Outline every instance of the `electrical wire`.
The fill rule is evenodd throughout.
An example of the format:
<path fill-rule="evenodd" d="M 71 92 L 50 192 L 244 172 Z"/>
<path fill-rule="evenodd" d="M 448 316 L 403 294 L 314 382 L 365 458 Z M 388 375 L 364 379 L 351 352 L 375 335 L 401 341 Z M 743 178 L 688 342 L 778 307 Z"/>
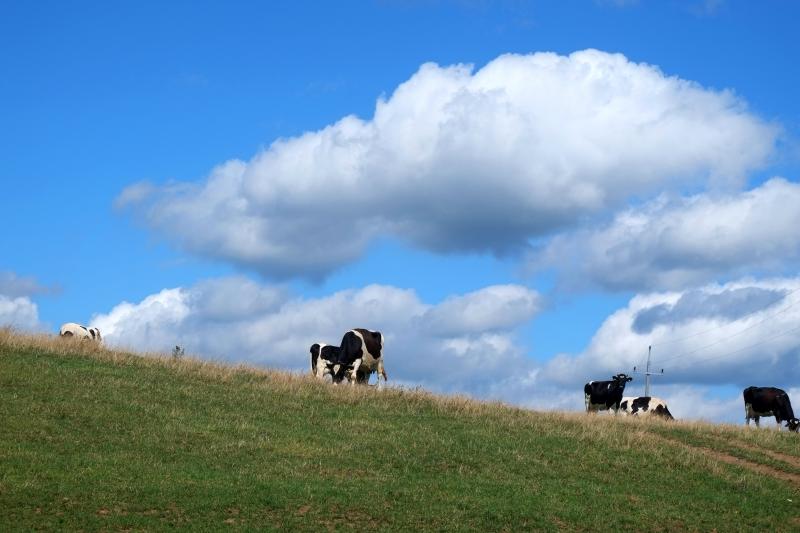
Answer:
<path fill-rule="evenodd" d="M 652 347 L 657 347 L 684 341 L 722 328 L 727 327 L 733 324 L 733 322 L 713 327 L 681 338 L 668 340 L 649 345 Z M 737 318 L 737 320 L 741 320 L 760 312 L 761 312 L 800 290 L 800 287 L 799 287 L 782 295 L 766 306 L 755 310 Z M 786 308 L 771 316 L 779 314 L 787 309 Z M 788 307 L 790 307 L 799 302 L 795 302 Z"/>
<path fill-rule="evenodd" d="M 701 363 L 717 359 L 720 359 L 758 346 L 764 344 L 777 338 L 799 330 L 800 330 L 800 325 L 778 334 L 745 347 L 719 355 L 696 360 L 692 362 L 694 364 Z"/>
<path fill-rule="evenodd" d="M 664 359 L 658 359 L 660 364 L 690 355 L 727 341 L 744 333 L 750 330 L 772 318 L 781 314 L 787 311 L 799 303 L 800 301 L 795 301 L 778 311 L 765 317 L 745 328 L 737 332 L 726 337 L 695 349 L 678 355 Z M 729 323 L 685 337 L 678 340 L 685 340 L 692 337 L 718 329 L 729 326 L 734 323 Z M 736 320 L 740 320 L 754 314 L 759 311 L 763 311 L 763 308 L 759 310 L 752 312 Z M 800 291 L 800 287 L 791 292 L 783 296 L 785 297 L 794 292 Z M 668 341 L 658 345 L 662 345 L 678 341 Z"/>

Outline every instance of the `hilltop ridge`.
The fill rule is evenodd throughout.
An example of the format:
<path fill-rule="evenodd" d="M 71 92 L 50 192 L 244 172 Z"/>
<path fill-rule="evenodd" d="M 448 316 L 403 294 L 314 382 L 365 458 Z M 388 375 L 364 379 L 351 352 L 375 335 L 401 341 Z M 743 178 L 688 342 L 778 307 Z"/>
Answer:
<path fill-rule="evenodd" d="M 0 331 L 0 494 L 0 529 L 7 531 L 41 529 L 137 530 L 182 529 L 406 530 L 489 531 L 558 530 L 797 530 L 800 518 L 795 502 L 800 502 L 800 451 L 796 435 L 721 425 L 624 419 L 526 410 L 501 404 L 392 388 L 334 386 L 295 374 L 151 354 L 134 354 L 85 343 Z"/>

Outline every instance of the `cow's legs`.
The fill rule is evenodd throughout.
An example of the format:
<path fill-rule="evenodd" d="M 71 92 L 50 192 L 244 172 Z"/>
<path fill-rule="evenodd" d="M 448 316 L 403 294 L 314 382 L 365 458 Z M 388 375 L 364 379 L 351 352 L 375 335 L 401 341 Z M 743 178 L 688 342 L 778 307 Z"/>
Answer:
<path fill-rule="evenodd" d="M 350 384 L 354 386 L 356 384 L 357 380 L 357 374 L 358 370 L 361 365 L 362 361 L 363 360 L 359 358 L 354 361 L 353 368 L 350 372 Z"/>
<path fill-rule="evenodd" d="M 332 372 L 331 374 L 333 383 L 338 385 L 341 381 L 339 378 L 339 374 L 342 369 L 342 365 L 338 364 L 334 365 L 333 366 Z"/>
<path fill-rule="evenodd" d="M 331 370 L 326 363 L 319 361 L 317 366 L 317 370 L 316 377 L 322 381 L 327 374 L 331 374 Z"/>
<path fill-rule="evenodd" d="M 590 406 L 590 395 L 586 394 L 585 395 L 585 408 L 587 413 L 591 412 L 589 408 Z"/>
<path fill-rule="evenodd" d="M 381 381 L 381 377 L 383 377 L 384 382 L 388 381 L 386 373 L 384 369 L 382 358 L 381 357 L 378 361 L 377 373 L 376 382 L 378 388 L 382 388 Z"/>
<path fill-rule="evenodd" d="M 756 416 L 752 418 L 754 418 L 755 424 L 757 428 L 760 427 L 759 418 L 760 417 Z"/>

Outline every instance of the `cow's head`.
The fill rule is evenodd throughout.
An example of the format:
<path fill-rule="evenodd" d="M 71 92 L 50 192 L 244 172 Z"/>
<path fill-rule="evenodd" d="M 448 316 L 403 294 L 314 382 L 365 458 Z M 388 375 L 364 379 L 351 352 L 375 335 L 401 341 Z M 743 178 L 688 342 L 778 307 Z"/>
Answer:
<path fill-rule="evenodd" d="M 796 432 L 800 429 L 800 419 L 796 418 L 792 418 L 786 421 L 787 428 L 791 431 Z"/>
<path fill-rule="evenodd" d="M 624 384 L 633 380 L 633 377 L 625 375 L 623 372 L 612 377 L 612 380 L 616 382 L 617 384 L 625 386 L 624 385 Z"/>
<path fill-rule="evenodd" d="M 342 383 L 345 379 L 352 380 L 356 378 L 351 375 L 353 370 L 353 366 L 349 366 L 340 364 L 334 364 L 332 370 L 332 381 L 335 383 Z"/>
<path fill-rule="evenodd" d="M 102 342 L 102 339 L 99 328 L 93 327 L 95 328 L 89 328 L 88 330 L 90 334 L 92 339 L 98 342 Z"/>

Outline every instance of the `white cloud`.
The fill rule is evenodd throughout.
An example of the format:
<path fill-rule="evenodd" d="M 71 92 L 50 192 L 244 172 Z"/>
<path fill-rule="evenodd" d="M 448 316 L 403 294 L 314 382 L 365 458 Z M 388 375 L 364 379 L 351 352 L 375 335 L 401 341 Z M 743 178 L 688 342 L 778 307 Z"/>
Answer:
<path fill-rule="evenodd" d="M 0 295 L 0 327 L 6 327 L 8 326 L 25 330 L 35 330 L 41 328 L 38 317 L 38 309 L 36 304 L 27 297 L 11 297 Z"/>
<path fill-rule="evenodd" d="M 117 209 L 123 209 L 129 206 L 137 204 L 146 200 L 151 195 L 157 192 L 157 188 L 151 183 L 146 181 L 142 181 L 126 187 L 117 197 L 114 201 L 114 207 Z"/>
<path fill-rule="evenodd" d="M 439 391 L 470 393 L 481 397 L 508 397 L 497 383 L 535 375 L 534 365 L 525 355 L 526 349 L 515 340 L 514 330 L 537 314 L 539 296 L 532 290 L 515 285 L 494 286 L 451 298 L 438 305 L 422 303 L 414 291 L 387 286 L 372 285 L 356 290 L 346 290 L 318 299 L 294 298 L 283 289 L 260 285 L 243 278 L 227 278 L 204 282 L 188 288 L 166 289 L 137 303 L 120 303 L 108 313 L 95 316 L 90 323 L 100 328 L 108 344 L 146 350 L 167 351 L 179 344 L 189 352 L 234 362 L 243 362 L 295 370 L 305 370 L 309 365 L 308 347 L 315 342 L 338 344 L 344 332 L 354 327 L 365 327 L 382 331 L 386 340 L 386 367 L 392 381 L 422 386 Z"/>
<path fill-rule="evenodd" d="M 723 388 L 721 392 L 717 387 L 674 385 L 662 386 L 656 383 L 653 388 L 653 394 L 666 400 L 671 414 L 678 419 L 691 419 L 738 424 L 744 423 L 744 405 L 742 393 L 743 388 L 730 391 L 731 387 Z M 641 393 L 638 389 L 636 394 Z"/>
<path fill-rule="evenodd" d="M 296 298 L 283 289 L 261 285 L 243 278 L 226 278 L 203 282 L 188 288 L 166 289 L 137 303 L 122 303 L 106 314 L 95 316 L 91 324 L 100 327 L 107 344 L 168 352 L 177 343 L 194 354 L 226 361 L 304 371 L 309 367 L 308 347 L 314 342 L 338 343 L 345 330 L 361 326 L 383 331 L 386 339 L 385 354 L 390 383 L 422 387 L 437 392 L 468 394 L 476 398 L 501 400 L 534 409 L 583 410 L 583 383 L 593 379 L 603 379 L 642 363 L 648 343 L 653 343 L 656 368 L 668 357 L 685 354 L 664 365 L 668 373 L 654 380 L 653 394 L 665 399 L 675 417 L 741 423 L 743 410 L 740 390 L 749 385 L 781 386 L 793 397 L 800 392 L 789 387 L 800 375 L 797 345 L 800 340 L 800 278 L 710 286 L 690 292 L 640 295 L 605 321 L 585 351 L 577 356 L 562 355 L 542 365 L 527 357 L 528 347 L 517 337 L 516 330 L 534 318 L 540 308 L 540 296 L 534 291 L 515 285 L 487 287 L 467 294 L 452 296 L 437 304 L 423 303 L 413 290 L 380 285 L 342 291 L 317 299 Z M 639 377 L 628 386 L 626 395 L 642 395 L 643 380 Z"/>
<path fill-rule="evenodd" d="M 427 312 L 424 318 L 427 330 L 436 332 L 440 335 L 458 335 L 475 331 L 489 331 L 509 329 L 533 316 L 540 307 L 540 297 L 535 293 L 519 285 L 495 285 L 465 295 L 451 297 Z"/>
<path fill-rule="evenodd" d="M 535 266 L 554 266 L 568 283 L 575 285 L 595 284 L 608 289 L 651 289 L 682 288 L 717 279 L 760 271 L 783 273 L 787 264 L 796 264 L 800 256 L 800 239 L 796 230 L 800 225 L 800 185 L 777 177 L 753 189 L 736 194 L 717 195 L 703 194 L 672 200 L 662 197 L 640 207 L 629 209 L 619 214 L 607 226 L 555 237 L 545 248 L 543 253 L 532 261 Z"/>
<path fill-rule="evenodd" d="M 48 287 L 40 285 L 33 277 L 25 276 L 19 276 L 12 271 L 0 272 L 0 327 L 11 327 L 24 330 L 41 330 L 45 326 L 39 322 L 38 307 L 36 303 L 32 301 L 31 296 L 54 293 L 58 291 L 58 287 Z"/>
<path fill-rule="evenodd" d="M 35 278 L 28 276 L 19 276 L 12 271 L 0 272 L 0 294 L 12 298 L 23 296 L 31 296 L 43 294 L 53 294 L 60 290 L 56 287 L 49 287 L 41 285 Z"/>
<path fill-rule="evenodd" d="M 123 191 L 116 203 L 133 206 L 149 226 L 190 252 L 231 262 L 275 277 L 319 277 L 361 256 L 376 236 L 393 236 L 418 247 L 439 252 L 466 251 L 516 252 L 527 247 L 529 240 L 574 225 L 578 220 L 621 206 L 629 199 L 684 186 L 739 185 L 747 172 L 763 163 L 772 151 L 778 131 L 751 114 L 733 93 L 707 90 L 692 82 L 666 76 L 654 66 L 632 63 L 621 55 L 588 50 L 564 56 L 548 53 L 500 56 L 479 70 L 463 65 L 444 67 L 426 63 L 388 98 L 379 100 L 371 121 L 349 116 L 321 130 L 277 141 L 248 162 L 232 161 L 219 165 L 203 183 L 168 186 L 155 192 L 141 183 Z"/>
<path fill-rule="evenodd" d="M 768 385 L 786 387 L 800 378 L 800 278 L 757 281 L 744 280 L 720 285 L 711 285 L 690 291 L 636 295 L 627 305 L 607 318 L 592 339 L 588 347 L 579 355 L 562 354 L 550 361 L 541 371 L 542 378 L 556 383 L 576 385 L 586 379 L 603 379 L 617 372 L 629 372 L 634 366 L 643 367 L 649 345 L 653 345 L 653 366 L 655 370 L 665 369 L 665 375 L 656 379 L 663 383 L 745 387 L 751 385 Z"/>

